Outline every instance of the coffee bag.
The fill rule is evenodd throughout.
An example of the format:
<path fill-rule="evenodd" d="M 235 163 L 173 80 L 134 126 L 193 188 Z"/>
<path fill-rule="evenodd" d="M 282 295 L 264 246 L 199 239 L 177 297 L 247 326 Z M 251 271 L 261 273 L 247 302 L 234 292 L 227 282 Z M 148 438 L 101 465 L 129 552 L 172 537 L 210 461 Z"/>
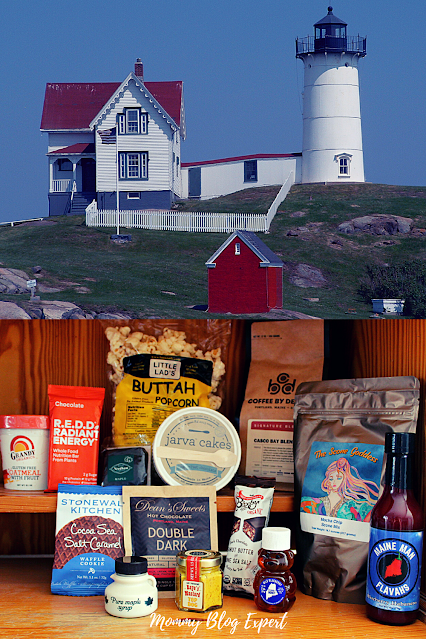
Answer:
<path fill-rule="evenodd" d="M 288 321 L 256 322 L 251 325 L 251 360 L 244 401 L 240 416 L 240 436 L 243 454 L 239 472 L 243 475 L 251 475 L 276 478 L 276 489 L 293 489 L 294 474 L 293 461 L 293 420 L 294 398 L 297 386 L 304 381 L 322 379 L 324 352 L 324 325 L 322 320 L 298 320 Z"/>

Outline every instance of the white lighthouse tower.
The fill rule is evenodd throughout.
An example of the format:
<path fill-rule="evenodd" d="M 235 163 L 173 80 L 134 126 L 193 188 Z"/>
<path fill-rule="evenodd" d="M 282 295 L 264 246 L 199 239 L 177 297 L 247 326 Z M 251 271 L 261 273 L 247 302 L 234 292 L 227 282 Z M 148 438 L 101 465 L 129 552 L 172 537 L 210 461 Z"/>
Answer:
<path fill-rule="evenodd" d="M 347 36 L 347 24 L 332 14 L 333 8 L 328 6 L 328 15 L 314 25 L 315 36 L 296 40 L 296 57 L 304 61 L 303 133 L 302 164 L 302 183 L 335 182 L 365 182 L 364 171 L 361 124 L 358 69 L 359 60 L 366 55 L 366 39 L 358 36 L 352 37 Z"/>

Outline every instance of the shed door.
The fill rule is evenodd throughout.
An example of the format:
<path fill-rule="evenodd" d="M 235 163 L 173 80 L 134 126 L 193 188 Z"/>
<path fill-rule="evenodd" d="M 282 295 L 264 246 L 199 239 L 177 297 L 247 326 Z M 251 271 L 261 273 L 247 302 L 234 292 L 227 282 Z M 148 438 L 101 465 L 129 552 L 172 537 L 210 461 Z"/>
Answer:
<path fill-rule="evenodd" d="M 189 198 L 199 198 L 201 195 L 201 167 L 194 167 L 189 169 L 188 174 L 188 192 Z"/>

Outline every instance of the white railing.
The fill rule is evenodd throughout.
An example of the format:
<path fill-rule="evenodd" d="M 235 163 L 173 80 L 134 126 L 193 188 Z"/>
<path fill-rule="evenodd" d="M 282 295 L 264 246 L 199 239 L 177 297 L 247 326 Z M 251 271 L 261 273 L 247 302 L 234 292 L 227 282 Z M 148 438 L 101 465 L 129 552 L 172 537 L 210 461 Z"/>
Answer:
<path fill-rule="evenodd" d="M 291 171 L 288 176 L 276 197 L 268 210 L 266 217 L 266 227 L 268 232 L 272 221 L 275 216 L 279 206 L 285 199 L 292 185 L 294 184 L 295 176 L 293 171 Z"/>
<path fill-rule="evenodd" d="M 259 214 L 217 213 L 193 211 L 187 212 L 168 210 L 128 210 L 119 212 L 118 227 L 127 228 L 138 228 L 156 230 L 199 232 L 231 232 L 235 230 L 247 230 L 255 232 L 263 232 L 267 230 L 265 226 L 266 215 Z M 117 227 L 117 210 L 97 210 L 96 202 L 86 207 L 86 225 L 97 227 Z"/>
<path fill-rule="evenodd" d="M 72 191 L 73 181 L 70 179 L 59 179 L 57 180 L 52 180 L 51 192 L 68 192 Z"/>
<path fill-rule="evenodd" d="M 38 218 L 25 219 L 19 220 L 3 222 L 0 222 L 0 226 L 9 226 L 9 224 L 12 228 L 13 226 L 29 222 L 41 221 L 47 218 L 40 217 Z"/>
<path fill-rule="evenodd" d="M 98 210 L 95 199 L 86 209 L 86 223 L 87 227 L 137 228 L 155 230 L 228 233 L 238 230 L 267 233 L 278 207 L 285 198 L 294 181 L 294 174 L 292 171 L 266 214 L 220 213 L 192 211 L 160 210 L 119 210 L 117 223 L 117 210 Z"/>

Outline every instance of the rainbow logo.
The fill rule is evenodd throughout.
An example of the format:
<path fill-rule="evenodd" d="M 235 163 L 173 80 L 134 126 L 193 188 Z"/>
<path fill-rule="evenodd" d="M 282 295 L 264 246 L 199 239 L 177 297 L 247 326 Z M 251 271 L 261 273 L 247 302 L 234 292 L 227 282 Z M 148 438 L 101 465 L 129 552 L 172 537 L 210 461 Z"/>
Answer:
<path fill-rule="evenodd" d="M 18 435 L 13 438 L 10 444 L 10 451 L 11 459 L 14 460 L 32 458 L 35 456 L 34 444 L 32 440 L 28 437 L 22 435 Z"/>

